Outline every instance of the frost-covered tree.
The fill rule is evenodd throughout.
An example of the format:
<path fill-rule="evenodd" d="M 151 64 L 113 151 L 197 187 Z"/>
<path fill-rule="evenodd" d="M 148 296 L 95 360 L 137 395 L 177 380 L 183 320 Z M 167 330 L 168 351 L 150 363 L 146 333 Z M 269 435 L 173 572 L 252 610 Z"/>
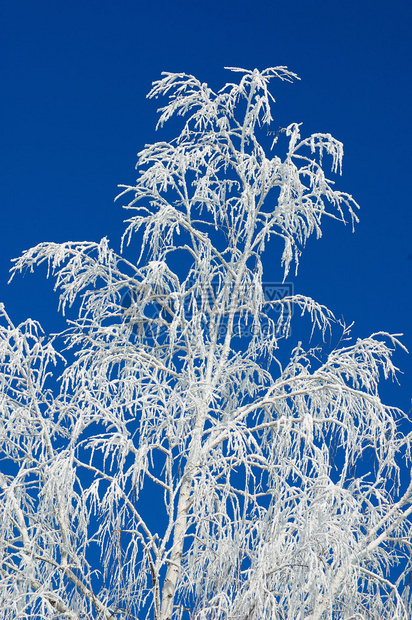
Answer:
<path fill-rule="evenodd" d="M 412 497 L 409 421 L 401 412 L 381 402 L 377 381 L 396 372 L 390 358 L 398 339 L 382 332 L 352 343 L 344 325 L 338 345 L 326 351 L 291 344 L 291 319 L 303 315 L 320 334 L 339 329 L 331 312 L 312 299 L 295 293 L 266 298 L 263 282 L 282 280 L 298 262 L 309 235 L 320 236 L 322 216 L 355 221 L 357 206 L 351 196 L 336 190 L 323 171 L 323 162 L 330 161 L 333 174 L 340 172 L 343 145 L 326 133 L 302 138 L 299 124 L 288 125 L 265 150 L 273 100 L 268 88 L 273 78 L 290 81 L 297 77 L 282 66 L 261 71 L 232 70 L 239 79 L 216 93 L 191 75 L 166 73 L 153 87 L 148 97 L 170 96 L 160 113 L 160 127 L 174 115 L 184 117 L 178 138 L 145 146 L 138 156 L 136 186 L 123 186 L 130 215 L 120 254 L 102 242 L 43 243 L 25 252 L 14 264 L 13 274 L 46 262 L 59 290 L 61 310 L 71 312 L 66 332 L 49 338 L 34 320 L 15 326 L 3 306 L 0 336 L 0 439 L 1 443 L 0 596 L 1 619 L 64 619 L 244 620 L 411 619 L 409 602 Z M 279 270 L 263 275 L 262 256 L 268 244 L 279 249 Z"/>

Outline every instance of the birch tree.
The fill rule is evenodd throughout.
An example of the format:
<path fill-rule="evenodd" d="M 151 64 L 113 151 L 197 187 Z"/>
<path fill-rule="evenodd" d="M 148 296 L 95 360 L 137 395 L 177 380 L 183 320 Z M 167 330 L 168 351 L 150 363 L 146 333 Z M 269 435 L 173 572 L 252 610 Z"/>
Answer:
<path fill-rule="evenodd" d="M 341 170 L 343 145 L 327 133 L 303 137 L 301 125 L 294 123 L 268 137 L 274 100 L 271 86 L 297 77 L 283 66 L 260 71 L 231 68 L 234 81 L 216 92 L 190 74 L 164 73 L 147 96 L 166 100 L 160 109 L 159 128 L 173 116 L 181 131 L 174 140 L 146 145 L 138 155 L 136 185 L 121 186 L 129 216 L 119 253 L 105 239 L 95 242 L 41 243 L 15 260 L 11 276 L 45 263 L 59 293 L 60 309 L 67 318 L 67 330 L 49 337 L 33 319 L 16 326 L 1 305 L 0 358 L 0 470 L 0 616 L 5 619 L 302 620 L 411 619 L 410 603 L 412 483 L 410 477 L 410 432 L 408 416 L 380 400 L 378 382 L 395 376 L 392 354 L 398 337 L 381 332 L 352 342 L 349 328 L 338 325 L 329 309 L 296 291 L 268 300 L 264 283 L 285 281 L 297 266 L 308 237 L 320 236 L 323 217 L 356 223 L 358 206 L 349 194 L 339 191 L 324 170 L 330 168 L 334 179 Z M 294 324 L 303 314 L 311 326 L 307 341 L 291 346 Z M 311 349 L 310 332 L 341 334 L 336 344 Z M 264 273 L 262 257 L 267 247 L 279 257 L 277 269 Z"/>

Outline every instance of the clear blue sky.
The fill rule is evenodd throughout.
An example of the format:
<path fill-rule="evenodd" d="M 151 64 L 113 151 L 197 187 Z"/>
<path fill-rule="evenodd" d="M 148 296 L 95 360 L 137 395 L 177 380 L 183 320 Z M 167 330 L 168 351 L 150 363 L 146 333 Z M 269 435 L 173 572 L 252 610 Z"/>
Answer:
<path fill-rule="evenodd" d="M 403 341 L 412 352 L 412 264 L 411 119 L 412 3 L 405 1 L 264 0 L 160 1 L 122 0 L 4 0 L 0 7 L 0 209 L 0 296 L 16 323 L 29 316 L 40 320 L 48 331 L 55 329 L 57 299 L 51 292 L 52 284 L 37 276 L 25 276 L 6 286 L 11 258 L 41 241 L 98 240 L 106 234 L 116 248 L 123 229 L 121 205 L 113 202 L 119 183 L 133 182 L 135 155 L 145 143 L 155 141 L 156 103 L 144 99 L 151 83 L 163 70 L 192 73 L 218 90 L 230 76 L 222 68 L 228 65 L 248 68 L 286 65 L 303 79 L 293 86 L 276 84 L 277 114 L 274 127 L 303 121 L 303 132 L 328 131 L 346 145 L 341 189 L 352 194 L 362 207 L 357 231 L 326 221 L 322 240 L 312 240 L 303 256 L 295 290 L 312 296 L 349 322 L 355 321 L 354 334 L 361 337 L 380 330 L 405 333 Z M 392 402 L 409 410 L 412 393 L 412 357 L 399 352 L 395 361 L 405 372 L 399 389 L 389 393 Z"/>

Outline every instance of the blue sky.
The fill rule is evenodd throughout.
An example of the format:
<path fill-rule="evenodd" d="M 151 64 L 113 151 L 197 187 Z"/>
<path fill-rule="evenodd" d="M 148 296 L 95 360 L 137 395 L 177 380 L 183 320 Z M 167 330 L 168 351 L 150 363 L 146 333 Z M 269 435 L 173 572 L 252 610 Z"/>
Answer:
<path fill-rule="evenodd" d="M 43 273 L 16 279 L 7 287 L 9 260 L 40 241 L 95 240 L 107 235 L 116 249 L 124 226 L 120 203 L 113 204 L 118 184 L 134 182 L 136 153 L 144 144 L 159 139 L 154 132 L 156 103 L 144 98 L 152 83 L 163 70 L 192 73 L 218 90 L 230 77 L 223 66 L 258 67 L 286 65 L 302 79 L 293 85 L 274 84 L 276 100 L 274 128 L 295 121 L 304 123 L 302 133 L 329 132 L 345 144 L 344 169 L 339 188 L 352 194 L 362 208 L 356 232 L 330 221 L 325 222 L 323 239 L 308 243 L 295 284 L 295 291 L 310 295 L 350 323 L 355 320 L 354 335 L 359 338 L 381 330 L 404 334 L 403 342 L 412 351 L 412 307 L 411 118 L 412 4 L 402 1 L 267 0 L 192 1 L 88 0 L 8 0 L 0 5 L 0 74 L 2 93 L 0 100 L 0 297 L 17 323 L 29 316 L 40 320 L 48 332 L 58 328 L 56 316 L 57 299 Z M 409 410 L 411 397 L 412 357 L 399 352 L 394 359 L 404 372 L 400 387 L 387 393 L 392 403 Z M 274 261 L 274 278 L 281 273 Z"/>

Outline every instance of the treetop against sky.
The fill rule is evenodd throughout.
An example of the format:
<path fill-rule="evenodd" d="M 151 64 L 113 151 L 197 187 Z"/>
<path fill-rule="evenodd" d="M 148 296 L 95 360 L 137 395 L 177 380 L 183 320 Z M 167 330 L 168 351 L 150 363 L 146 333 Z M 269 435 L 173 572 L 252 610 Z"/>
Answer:
<path fill-rule="evenodd" d="M 138 155 L 136 184 L 121 186 L 129 217 L 119 253 L 104 236 L 99 242 L 40 242 L 14 261 L 13 276 L 47 263 L 49 276 L 55 279 L 61 309 L 68 321 L 63 333 L 47 336 L 35 320 L 15 324 L 3 304 L 0 337 L 1 477 L 0 602 L 6 618 L 82 618 L 227 619 L 410 618 L 411 611 L 409 588 L 412 482 L 410 478 L 410 419 L 380 398 L 380 383 L 397 375 L 391 356 L 401 345 L 396 335 L 380 332 L 356 340 L 328 308 L 292 287 L 269 300 L 265 292 L 265 252 L 277 257 L 277 273 L 289 278 L 299 263 L 309 237 L 320 235 L 326 218 L 356 224 L 358 207 L 351 195 L 339 190 L 343 145 L 328 132 L 304 136 L 301 124 L 292 122 L 266 146 L 274 102 L 271 85 L 297 77 L 284 66 L 260 70 L 232 69 L 231 81 L 218 91 L 188 73 L 166 73 L 154 83 L 148 97 L 169 98 L 160 110 L 160 126 L 178 116 L 180 128 L 175 137 L 145 145 Z M 310 324 L 305 339 L 291 347 L 295 333 Z M 325 342 L 319 348 L 309 344 L 314 332 Z M 340 338 L 330 346 L 337 329 Z"/>

